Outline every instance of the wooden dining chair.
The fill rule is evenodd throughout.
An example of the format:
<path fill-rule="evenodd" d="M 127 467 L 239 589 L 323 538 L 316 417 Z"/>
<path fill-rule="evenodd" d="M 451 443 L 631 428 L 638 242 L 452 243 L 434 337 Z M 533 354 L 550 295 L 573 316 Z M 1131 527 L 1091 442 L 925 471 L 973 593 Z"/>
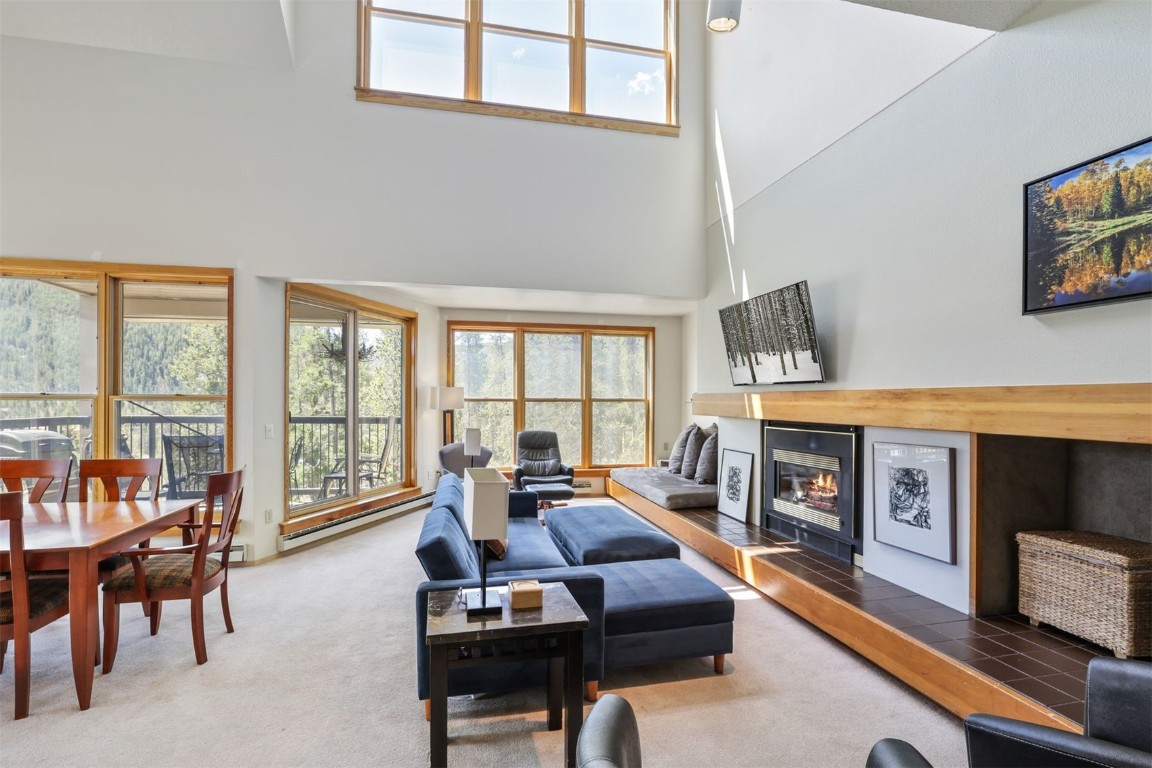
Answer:
<path fill-rule="evenodd" d="M 31 633 L 66 615 L 69 608 L 67 578 L 28 578 L 23 535 L 23 492 L 8 492 L 0 494 L 0 522 L 6 523 L 9 543 L 9 566 L 6 573 L 0 573 L 0 671 L 2 673 L 9 640 L 14 641 L 15 719 L 26 718 L 29 712 L 30 697 Z"/>
<path fill-rule="evenodd" d="M 133 567 L 124 569 L 103 585 L 103 614 L 104 636 L 102 672 L 106 674 L 112 670 L 117 650 L 120 604 L 136 602 L 149 604 L 150 632 L 154 636 L 159 628 L 162 601 L 171 600 L 190 600 L 193 641 L 197 665 L 207 661 L 204 633 L 204 596 L 219 586 L 226 632 L 234 632 L 227 597 L 228 559 L 234 532 L 238 522 L 243 493 L 243 469 L 215 474 L 208 477 L 204 512 L 190 544 L 176 547 L 156 548 L 141 547 L 122 551 L 122 555 L 130 558 Z"/>
<path fill-rule="evenodd" d="M 102 484 L 106 501 L 120 501 L 136 499 L 145 483 L 149 484 L 144 498 L 154 501 L 159 499 L 162 460 L 158 458 L 152 459 L 129 458 L 125 459 L 81 459 L 78 468 L 78 501 L 84 502 L 88 501 L 90 482 Z M 105 584 L 117 571 L 130 565 L 130 559 L 121 555 L 113 555 L 98 561 L 98 581 Z M 143 604 L 144 616 L 149 615 L 149 605 Z M 139 547 L 148 547 L 149 540 L 138 543 Z"/>
<path fill-rule="evenodd" d="M 106 499 L 110 501 L 132 500 L 138 498 L 142 487 L 148 482 L 148 488 L 143 498 L 154 501 L 159 499 L 160 477 L 162 469 L 162 460 L 158 458 L 152 459 L 84 459 L 79 462 L 78 476 L 79 480 L 79 501 L 83 502 L 88 501 L 89 481 L 98 481 L 103 487 Z"/>
<path fill-rule="evenodd" d="M 0 479 L 7 490 L 25 492 L 25 481 L 35 481 L 27 491 L 27 502 L 38 503 L 45 501 L 44 496 L 54 482 L 59 481 L 57 498 L 48 498 L 49 502 L 63 502 L 67 501 L 68 484 L 71 471 L 72 459 L 0 459 Z"/>

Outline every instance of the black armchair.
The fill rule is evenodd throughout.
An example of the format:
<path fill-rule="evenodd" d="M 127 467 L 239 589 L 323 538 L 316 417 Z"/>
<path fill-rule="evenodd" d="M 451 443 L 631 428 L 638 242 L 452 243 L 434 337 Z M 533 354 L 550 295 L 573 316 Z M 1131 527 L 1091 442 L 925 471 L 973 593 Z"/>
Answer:
<path fill-rule="evenodd" d="M 480 448 L 480 455 L 470 456 L 464 453 L 464 442 L 455 442 L 444 446 L 439 451 L 439 459 L 442 472 L 451 473 L 463 478 L 465 468 L 487 467 L 492 457 L 492 449 L 482 446 Z"/>
<path fill-rule="evenodd" d="M 1112 766 L 1116 768 L 1152 768 L 1152 663 L 1101 657 L 1089 663 L 1086 698 L 1086 722 L 1083 735 L 1022 721 L 980 713 L 972 714 L 965 720 L 969 767 L 974 768 L 1022 768 L 1032 766 L 1051 768 L 1079 766 Z M 884 739 L 876 744 L 867 758 L 866 768 L 930 768 L 930 764 L 912 745 L 897 739 Z"/>
<path fill-rule="evenodd" d="M 572 486 L 574 479 L 574 468 L 562 464 L 557 435 L 554 431 L 532 430 L 518 432 L 516 439 L 517 465 L 514 469 L 513 481 L 516 490 L 525 490 L 528 485 L 561 484 Z"/>
<path fill-rule="evenodd" d="M 576 749 L 576 768 L 639 768 L 641 764 L 641 751 L 637 721 L 633 709 L 626 699 L 614 694 L 604 694 L 593 707 L 580 731 Z"/>

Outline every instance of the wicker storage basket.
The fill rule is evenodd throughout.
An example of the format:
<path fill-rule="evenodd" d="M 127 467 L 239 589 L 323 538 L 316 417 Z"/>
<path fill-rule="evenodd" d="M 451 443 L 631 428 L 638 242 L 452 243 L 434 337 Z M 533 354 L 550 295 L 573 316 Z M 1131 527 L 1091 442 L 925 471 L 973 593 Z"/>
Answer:
<path fill-rule="evenodd" d="M 1099 533 L 1076 531 L 1024 531 L 1015 536 L 1019 545 L 1019 611 L 1035 625 L 1042 622 L 1112 650 L 1118 658 L 1152 655 L 1152 544 Z"/>

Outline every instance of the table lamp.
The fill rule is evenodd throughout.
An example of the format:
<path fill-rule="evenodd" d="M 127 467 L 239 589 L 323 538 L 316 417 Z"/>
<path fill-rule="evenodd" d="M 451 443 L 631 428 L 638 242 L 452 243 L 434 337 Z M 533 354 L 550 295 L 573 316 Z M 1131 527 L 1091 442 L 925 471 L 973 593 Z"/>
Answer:
<path fill-rule="evenodd" d="M 502 539 L 507 537 L 508 525 L 508 481 L 499 470 L 492 468 L 466 468 L 464 480 L 464 516 L 466 525 L 472 540 L 481 542 L 480 587 L 478 593 L 474 590 L 465 590 L 465 599 L 468 619 L 502 614 L 502 608 L 498 592 L 494 590 L 490 596 L 486 584 L 486 573 L 487 547 L 483 542 L 488 539 Z"/>
<path fill-rule="evenodd" d="M 469 457 L 469 466 L 473 468 L 475 457 L 481 455 L 480 432 L 480 428 L 466 428 L 464 438 L 464 455 Z"/>

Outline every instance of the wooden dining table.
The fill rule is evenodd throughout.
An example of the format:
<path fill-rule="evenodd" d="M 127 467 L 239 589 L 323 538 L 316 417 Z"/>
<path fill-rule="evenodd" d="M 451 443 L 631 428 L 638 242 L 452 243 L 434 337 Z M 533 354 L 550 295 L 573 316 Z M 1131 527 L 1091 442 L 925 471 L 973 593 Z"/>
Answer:
<path fill-rule="evenodd" d="M 162 500 L 111 502 L 24 503 L 23 521 L 26 556 L 30 571 L 67 570 L 69 582 L 70 638 L 73 673 L 80 710 L 90 707 L 94 675 L 94 663 L 99 643 L 98 561 L 160 534 L 178 523 L 192 520 L 197 506 L 203 499 Z M 7 568 L 10 546 L 6 529 L 0 536 L 0 568 Z"/>

